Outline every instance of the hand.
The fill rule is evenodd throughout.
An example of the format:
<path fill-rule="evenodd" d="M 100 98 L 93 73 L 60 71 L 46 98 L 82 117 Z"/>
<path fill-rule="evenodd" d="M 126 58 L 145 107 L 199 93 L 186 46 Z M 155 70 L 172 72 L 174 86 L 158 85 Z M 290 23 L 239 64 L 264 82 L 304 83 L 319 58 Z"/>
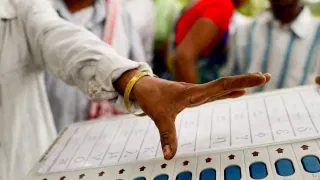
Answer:
<path fill-rule="evenodd" d="M 316 82 L 319 86 L 320 84 L 320 76 L 317 76 L 315 79 Z"/>
<path fill-rule="evenodd" d="M 168 160 L 173 158 L 177 150 L 177 141 L 175 123 L 176 115 L 188 107 L 195 106 L 214 101 L 223 99 L 240 97 L 246 93 L 245 88 L 262 85 L 269 81 L 271 77 L 269 74 L 255 73 L 253 74 L 248 74 L 244 75 L 220 78 L 220 79 L 202 85 L 198 85 L 179 82 L 174 82 L 148 76 L 144 77 L 137 81 L 132 91 L 132 99 L 136 100 L 144 112 L 152 119 L 159 130 L 164 158 Z M 130 76 L 126 77 L 120 79 L 117 87 L 121 89 L 125 86 L 124 79 L 128 80 Z M 123 80 L 121 84 L 121 79 Z"/>

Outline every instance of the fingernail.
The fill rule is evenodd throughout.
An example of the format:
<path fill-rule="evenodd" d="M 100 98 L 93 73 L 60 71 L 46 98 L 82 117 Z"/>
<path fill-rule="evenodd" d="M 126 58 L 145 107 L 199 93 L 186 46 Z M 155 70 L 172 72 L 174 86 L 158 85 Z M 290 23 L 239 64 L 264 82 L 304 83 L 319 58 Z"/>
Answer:
<path fill-rule="evenodd" d="M 169 145 L 165 145 L 163 148 L 163 153 L 165 158 L 166 157 L 171 154 L 171 147 Z"/>

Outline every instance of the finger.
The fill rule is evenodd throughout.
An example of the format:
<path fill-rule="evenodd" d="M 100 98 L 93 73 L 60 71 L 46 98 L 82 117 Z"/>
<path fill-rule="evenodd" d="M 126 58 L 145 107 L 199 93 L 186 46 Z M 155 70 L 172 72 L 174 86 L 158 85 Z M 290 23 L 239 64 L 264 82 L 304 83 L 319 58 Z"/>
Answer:
<path fill-rule="evenodd" d="M 228 77 L 224 77 L 212 82 L 208 83 L 203 86 L 203 90 L 206 90 L 208 96 L 209 95 L 214 95 L 224 91 L 230 91 L 237 90 L 245 88 L 253 87 L 264 84 L 266 82 L 266 78 L 264 75 L 260 74 L 245 74 L 247 75 L 232 76 Z"/>
<path fill-rule="evenodd" d="M 209 103 L 215 101 L 227 99 L 233 98 L 237 98 L 242 96 L 246 94 L 247 91 L 244 89 L 240 90 L 237 90 L 222 96 L 217 97 L 213 97 L 209 99 L 206 103 Z"/>
<path fill-rule="evenodd" d="M 261 73 L 249 73 L 251 74 L 246 74 L 242 75 L 226 77 L 221 78 L 215 81 L 210 82 L 202 85 L 192 86 L 194 87 L 189 88 L 187 93 L 185 93 L 189 96 L 187 97 L 189 105 L 198 104 L 203 102 L 207 99 L 213 97 L 221 96 L 221 94 L 232 92 L 232 91 L 246 88 L 250 87 L 254 87 L 259 85 L 263 85 L 267 80 L 269 76 L 266 77 L 266 76 Z"/>
<path fill-rule="evenodd" d="M 204 88 L 206 88 L 208 93 L 213 95 L 223 91 L 229 91 L 241 89 L 246 88 L 253 87 L 264 84 L 266 82 L 266 78 L 263 74 L 259 73 L 254 74 L 250 73 L 252 74 L 247 74 L 235 76 L 225 77 L 221 78 L 216 81 L 211 82 L 204 85 Z"/>
<path fill-rule="evenodd" d="M 205 103 L 210 102 L 211 102 L 211 99 L 217 99 L 219 97 L 224 96 L 232 92 L 233 91 L 224 91 L 214 96 L 209 97 L 201 99 L 203 100 L 201 101 L 199 101 L 195 103 L 191 104 L 190 103 L 188 107 L 193 107 L 198 106 Z"/>
<path fill-rule="evenodd" d="M 320 86 L 320 76 L 317 76 L 315 80 L 317 84 L 319 84 Z"/>
<path fill-rule="evenodd" d="M 234 98 L 238 98 L 246 94 L 247 91 L 244 89 L 240 90 L 237 90 L 223 96 L 218 97 L 214 99 L 211 99 L 211 101 L 214 101 L 227 99 Z"/>
<path fill-rule="evenodd" d="M 158 128 L 160 136 L 160 139 L 162 147 L 163 154 L 165 159 L 168 160 L 172 159 L 176 153 L 177 151 L 177 143 L 176 130 L 174 120 L 172 120 L 168 119 L 164 114 L 162 115 L 161 115 L 159 120 L 155 120 L 155 123 Z"/>
<path fill-rule="evenodd" d="M 269 82 L 271 78 L 271 74 L 267 73 L 264 73 L 266 74 L 262 74 L 265 76 L 266 80 L 265 84 Z"/>
<path fill-rule="evenodd" d="M 265 84 L 269 82 L 271 78 L 271 74 L 270 73 L 266 73 L 262 74 L 261 72 L 257 72 L 252 74 L 260 74 L 261 76 L 261 74 L 265 76 L 266 78 L 266 82 L 263 84 Z"/>
<path fill-rule="evenodd" d="M 204 101 L 200 103 L 196 104 L 192 104 L 187 107 L 195 107 L 200 105 L 203 104 L 211 102 L 218 100 L 221 100 L 231 98 L 237 98 L 242 96 L 246 94 L 246 89 L 241 89 L 239 90 L 233 91 L 229 91 L 222 94 L 222 92 L 219 96 L 215 96 L 208 98 Z"/>
<path fill-rule="evenodd" d="M 245 95 L 247 91 L 245 90 L 247 89 L 240 89 L 242 90 L 230 91 L 225 91 L 221 93 L 216 95 L 216 99 L 222 99 L 233 98 L 237 98 L 243 95 Z M 265 84 L 269 82 L 271 78 L 271 75 L 268 73 L 266 73 L 262 75 L 265 76 L 266 80 L 267 81 L 263 84 Z M 260 75 L 263 73 L 257 72 L 259 73 L 253 73 L 256 74 Z M 319 85 L 320 83 L 320 75 L 319 77 Z M 241 95 L 241 92 L 245 94 L 243 94 Z M 236 96 L 239 95 L 238 97 Z"/>
<path fill-rule="evenodd" d="M 268 83 L 269 82 L 271 78 L 271 74 L 267 73 L 262 74 L 266 77 L 266 82 L 264 84 Z M 263 73 L 259 72 L 257 72 L 253 74 L 260 74 L 260 75 Z"/>

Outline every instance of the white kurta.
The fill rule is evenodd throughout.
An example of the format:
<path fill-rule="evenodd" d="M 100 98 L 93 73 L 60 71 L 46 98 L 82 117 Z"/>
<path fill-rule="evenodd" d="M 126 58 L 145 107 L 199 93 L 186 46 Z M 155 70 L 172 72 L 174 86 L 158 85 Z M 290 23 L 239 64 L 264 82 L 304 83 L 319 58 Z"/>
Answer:
<path fill-rule="evenodd" d="M 93 6 L 84 10 L 76 12 L 75 14 L 71 14 L 68 9 L 63 0 L 54 0 L 54 6 L 60 16 L 64 19 L 74 24 L 85 27 L 101 39 L 103 39 L 108 36 L 105 27 L 105 21 L 113 22 L 110 11 L 116 9 L 117 11 L 115 19 L 116 23 L 114 27 L 109 29 L 114 29 L 112 44 L 112 47 L 122 56 L 138 62 L 146 62 L 143 47 L 139 35 L 133 27 L 129 14 L 126 12 L 118 5 L 117 0 L 109 0 L 107 5 L 105 0 L 96 0 Z M 78 88 L 68 86 L 62 81 L 46 74 L 46 84 L 48 97 L 55 122 L 56 127 L 59 132 L 66 126 L 74 122 L 85 120 L 88 118 L 89 102 L 88 97 L 81 92 Z"/>
<path fill-rule="evenodd" d="M 240 74 L 248 72 L 269 72 L 272 76 L 271 81 L 262 88 L 253 88 L 252 91 L 270 90 L 280 88 L 286 88 L 309 84 L 313 84 L 315 78 L 320 72 L 320 21 L 312 16 L 309 8 L 305 7 L 293 22 L 286 26 L 282 26 L 278 21 L 274 20 L 271 11 L 266 11 L 259 15 L 252 22 L 236 27 L 236 33 L 231 36 L 231 47 L 229 54 L 228 64 L 222 75 Z"/>
<path fill-rule="evenodd" d="M 146 64 L 133 62 L 121 57 L 112 49 L 94 35 L 59 18 L 48 2 L 44 0 L 0 0 L 0 124 L 0 180 L 19 180 L 24 177 L 33 165 L 52 142 L 56 135 L 44 85 L 43 71 L 45 69 L 53 75 L 60 78 L 69 84 L 77 86 L 95 100 L 109 99 L 119 107 L 124 109 L 122 97 L 115 90 L 112 84 L 123 72 L 137 67 L 142 70 L 151 70 Z"/>
<path fill-rule="evenodd" d="M 153 48 L 155 25 L 155 10 L 153 4 L 153 0 L 121 0 L 122 3 L 125 9 L 128 11 L 132 18 L 133 24 L 137 30 L 141 38 L 145 53 L 147 62 L 148 64 L 152 64 L 153 54 Z"/>

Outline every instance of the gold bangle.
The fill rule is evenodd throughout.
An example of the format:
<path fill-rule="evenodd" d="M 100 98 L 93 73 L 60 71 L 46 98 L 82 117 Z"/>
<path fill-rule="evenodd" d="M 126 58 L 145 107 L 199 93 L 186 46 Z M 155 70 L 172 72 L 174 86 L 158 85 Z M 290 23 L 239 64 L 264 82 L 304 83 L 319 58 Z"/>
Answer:
<path fill-rule="evenodd" d="M 157 78 L 159 77 L 155 74 L 151 74 L 149 71 L 145 70 L 141 72 L 145 72 L 148 73 L 149 76 L 152 76 Z"/>
<path fill-rule="evenodd" d="M 141 72 L 137 74 L 136 74 L 129 82 L 126 87 L 124 94 L 124 103 L 127 110 L 131 113 L 133 113 L 130 106 L 131 106 L 130 104 L 129 97 L 130 99 L 130 94 L 132 90 L 133 87 L 139 79 L 145 76 L 150 76 L 150 73 L 146 72 Z M 135 114 L 133 115 L 140 116 L 144 116 L 147 114 L 143 113 L 141 114 Z"/>

